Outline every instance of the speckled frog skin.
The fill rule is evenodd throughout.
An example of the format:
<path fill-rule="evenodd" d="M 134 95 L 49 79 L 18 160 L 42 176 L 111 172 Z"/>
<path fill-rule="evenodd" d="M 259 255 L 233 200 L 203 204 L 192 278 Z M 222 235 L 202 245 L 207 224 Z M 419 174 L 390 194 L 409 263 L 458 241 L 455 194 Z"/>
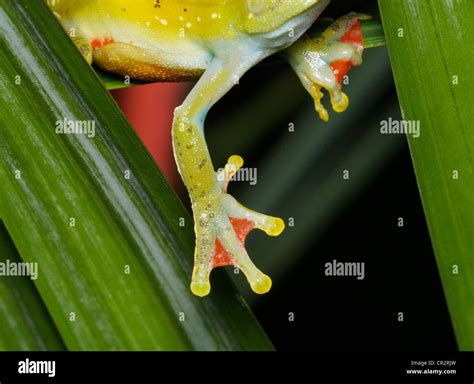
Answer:
<path fill-rule="evenodd" d="M 198 81 L 182 105 L 176 109 L 172 132 L 175 157 L 178 167 L 191 198 L 195 225 L 196 242 L 191 290 L 197 296 L 207 296 L 211 290 L 210 273 L 214 267 L 233 265 L 243 271 L 253 291 L 259 295 L 270 291 L 272 283 L 270 278 L 259 270 L 250 259 L 244 244 L 246 235 L 256 227 L 271 236 L 278 236 L 285 228 L 284 220 L 255 212 L 243 206 L 227 193 L 228 183 L 243 164 L 242 157 L 235 155 L 230 157 L 226 166 L 216 173 L 205 141 L 204 122 L 209 109 L 232 88 L 247 71 L 268 56 L 280 52 L 296 72 L 302 83 L 315 100 L 316 109 L 322 120 L 327 121 L 329 116 L 321 101 L 323 88 L 328 90 L 333 108 L 337 112 L 343 112 L 348 106 L 348 98 L 341 90 L 342 78 L 352 66 L 361 64 L 363 43 L 359 20 L 361 15 L 351 14 L 339 19 L 318 38 L 311 39 L 305 33 L 329 4 L 330 0 L 47 0 L 48 4 L 88 61 L 93 62 L 108 71 L 146 81 Z"/>

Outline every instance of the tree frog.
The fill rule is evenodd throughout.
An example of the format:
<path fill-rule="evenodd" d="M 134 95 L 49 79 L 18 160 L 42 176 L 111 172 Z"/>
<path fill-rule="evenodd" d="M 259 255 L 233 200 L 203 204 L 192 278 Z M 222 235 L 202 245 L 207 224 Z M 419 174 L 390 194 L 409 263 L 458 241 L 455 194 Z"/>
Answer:
<path fill-rule="evenodd" d="M 192 279 L 190 288 L 195 295 L 203 297 L 210 293 L 210 272 L 216 267 L 232 265 L 243 271 L 253 291 L 258 294 L 264 294 L 270 290 L 273 281 L 253 264 L 245 248 L 245 238 L 252 229 L 257 228 L 272 236 L 280 235 L 286 226 L 282 219 L 255 212 L 243 206 L 227 192 L 228 183 L 243 164 L 243 159 L 236 155 L 231 156 L 223 169 L 215 173 L 204 135 L 204 122 L 209 109 L 229 91 L 248 70 L 269 56 L 280 52 L 292 67 L 305 87 L 314 99 L 317 112 L 322 120 L 328 121 L 328 113 L 321 102 L 323 88 L 328 91 L 333 108 L 338 113 L 348 108 L 348 98 L 341 90 L 342 80 L 351 66 L 361 64 L 364 46 L 359 19 L 366 17 L 353 13 L 338 19 L 320 37 L 312 38 L 305 33 L 328 5 L 329 0 L 48 0 L 47 4 L 73 39 L 87 60 L 108 71 L 146 81 L 198 81 L 181 106 L 176 109 L 172 130 L 174 152 L 179 171 L 188 190 L 192 203 L 196 241 Z"/>

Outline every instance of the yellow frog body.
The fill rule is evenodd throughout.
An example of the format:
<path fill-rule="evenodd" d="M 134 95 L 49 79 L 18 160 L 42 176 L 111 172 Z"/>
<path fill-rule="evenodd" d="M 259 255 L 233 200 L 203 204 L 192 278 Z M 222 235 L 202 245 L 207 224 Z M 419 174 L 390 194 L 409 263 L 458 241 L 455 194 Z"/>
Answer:
<path fill-rule="evenodd" d="M 245 235 L 254 228 L 259 228 L 271 236 L 278 236 L 285 228 L 283 220 L 255 212 L 243 206 L 226 192 L 229 181 L 243 164 L 241 156 L 231 156 L 226 166 L 220 172 L 215 172 L 204 136 L 204 120 L 210 108 L 233 87 L 248 70 L 270 55 L 281 51 L 314 99 L 319 116 L 327 122 L 328 114 L 321 102 L 323 88 L 328 89 L 334 111 L 341 112 L 348 107 L 348 99 L 341 89 L 341 78 L 352 65 L 358 65 L 362 62 L 363 42 L 360 31 L 359 15 L 351 14 L 338 20 L 317 39 L 310 38 L 305 33 L 329 4 L 330 0 L 48 0 L 47 3 L 88 60 L 108 71 L 143 81 L 178 81 L 199 80 L 182 105 L 176 109 L 172 131 L 174 152 L 178 167 L 191 198 L 195 225 L 196 243 L 191 289 L 195 295 L 206 296 L 210 291 L 209 277 L 212 269 L 219 266 L 232 265 L 243 271 L 253 291 L 259 294 L 269 292 L 272 283 L 270 278 L 259 270 L 249 258 L 244 245 Z"/>

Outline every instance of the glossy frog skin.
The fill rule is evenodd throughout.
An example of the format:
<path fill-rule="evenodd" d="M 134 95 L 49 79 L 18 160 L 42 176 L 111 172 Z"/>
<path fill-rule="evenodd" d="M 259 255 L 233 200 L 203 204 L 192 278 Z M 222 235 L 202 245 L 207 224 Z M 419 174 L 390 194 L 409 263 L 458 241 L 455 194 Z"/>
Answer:
<path fill-rule="evenodd" d="M 333 108 L 337 113 L 347 109 L 348 99 L 341 90 L 342 79 L 351 66 L 360 64 L 362 60 L 363 42 L 358 15 L 353 14 L 340 18 L 318 38 L 310 38 L 305 33 L 327 6 L 331 0 L 48 0 L 47 3 L 86 58 L 108 71 L 146 81 L 178 81 L 199 80 L 182 105 L 176 109 L 172 132 L 175 157 L 178 167 L 191 198 L 195 225 L 196 242 L 191 290 L 197 296 L 207 296 L 211 288 L 209 279 L 212 268 L 229 265 L 238 266 L 244 273 L 253 291 L 259 295 L 270 291 L 272 283 L 270 278 L 259 270 L 249 258 L 244 245 L 246 235 L 256 227 L 271 236 L 278 236 L 285 228 L 283 220 L 255 212 L 243 206 L 226 192 L 229 181 L 243 164 L 241 156 L 231 156 L 223 169 L 216 173 L 204 137 L 204 121 L 209 109 L 232 88 L 247 71 L 265 58 L 278 52 L 289 62 L 315 101 L 316 109 L 323 120 L 328 121 L 328 113 L 321 103 L 321 87 L 328 90 Z"/>

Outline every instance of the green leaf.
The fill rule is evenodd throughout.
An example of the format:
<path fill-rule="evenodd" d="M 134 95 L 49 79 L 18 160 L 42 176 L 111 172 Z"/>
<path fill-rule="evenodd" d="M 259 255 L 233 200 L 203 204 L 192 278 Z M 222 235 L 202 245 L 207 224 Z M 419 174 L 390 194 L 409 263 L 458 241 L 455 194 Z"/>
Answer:
<path fill-rule="evenodd" d="M 18 276 L 0 276 L 0 350 L 29 351 L 52 350 L 64 350 L 65 346 L 34 285 L 28 277 Z M 22 262 L 2 222 L 0 222 L 0 264 L 7 266 Z"/>
<path fill-rule="evenodd" d="M 123 77 L 110 73 L 103 70 L 98 67 L 94 66 L 94 69 L 101 80 L 103 84 L 108 90 L 112 90 L 121 89 L 144 84 L 136 81 L 129 81 Z"/>
<path fill-rule="evenodd" d="M 474 225 L 474 172 L 473 168 L 474 146 L 473 114 L 474 96 L 472 89 L 474 82 L 474 58 L 472 51 L 474 44 L 474 25 L 472 18 L 474 11 L 474 2 L 470 0 L 449 1 L 445 0 L 379 0 L 380 8 L 401 106 L 406 120 L 419 121 L 421 129 L 419 138 L 408 135 L 410 147 L 429 229 L 450 313 L 460 349 L 465 350 L 474 350 Z"/>
<path fill-rule="evenodd" d="M 364 38 L 365 48 L 373 48 L 386 45 L 386 43 L 384 34 L 381 22 L 377 20 L 372 21 L 362 21 L 362 31 Z"/>
<path fill-rule="evenodd" d="M 248 308 L 221 270 L 212 275 L 213 291 L 210 297 L 203 299 L 193 297 L 189 290 L 194 242 L 192 220 L 161 174 L 150 156 L 104 87 L 42 2 L 0 0 L 0 205 L 0 215 L 23 260 L 39 264 L 39 276 L 35 284 L 67 348 L 73 350 L 265 350 L 273 348 Z M 73 134 L 57 134 L 56 130 L 64 120 L 84 123 L 95 127 L 95 135 Z M 186 225 L 179 227 L 180 217 Z"/>

